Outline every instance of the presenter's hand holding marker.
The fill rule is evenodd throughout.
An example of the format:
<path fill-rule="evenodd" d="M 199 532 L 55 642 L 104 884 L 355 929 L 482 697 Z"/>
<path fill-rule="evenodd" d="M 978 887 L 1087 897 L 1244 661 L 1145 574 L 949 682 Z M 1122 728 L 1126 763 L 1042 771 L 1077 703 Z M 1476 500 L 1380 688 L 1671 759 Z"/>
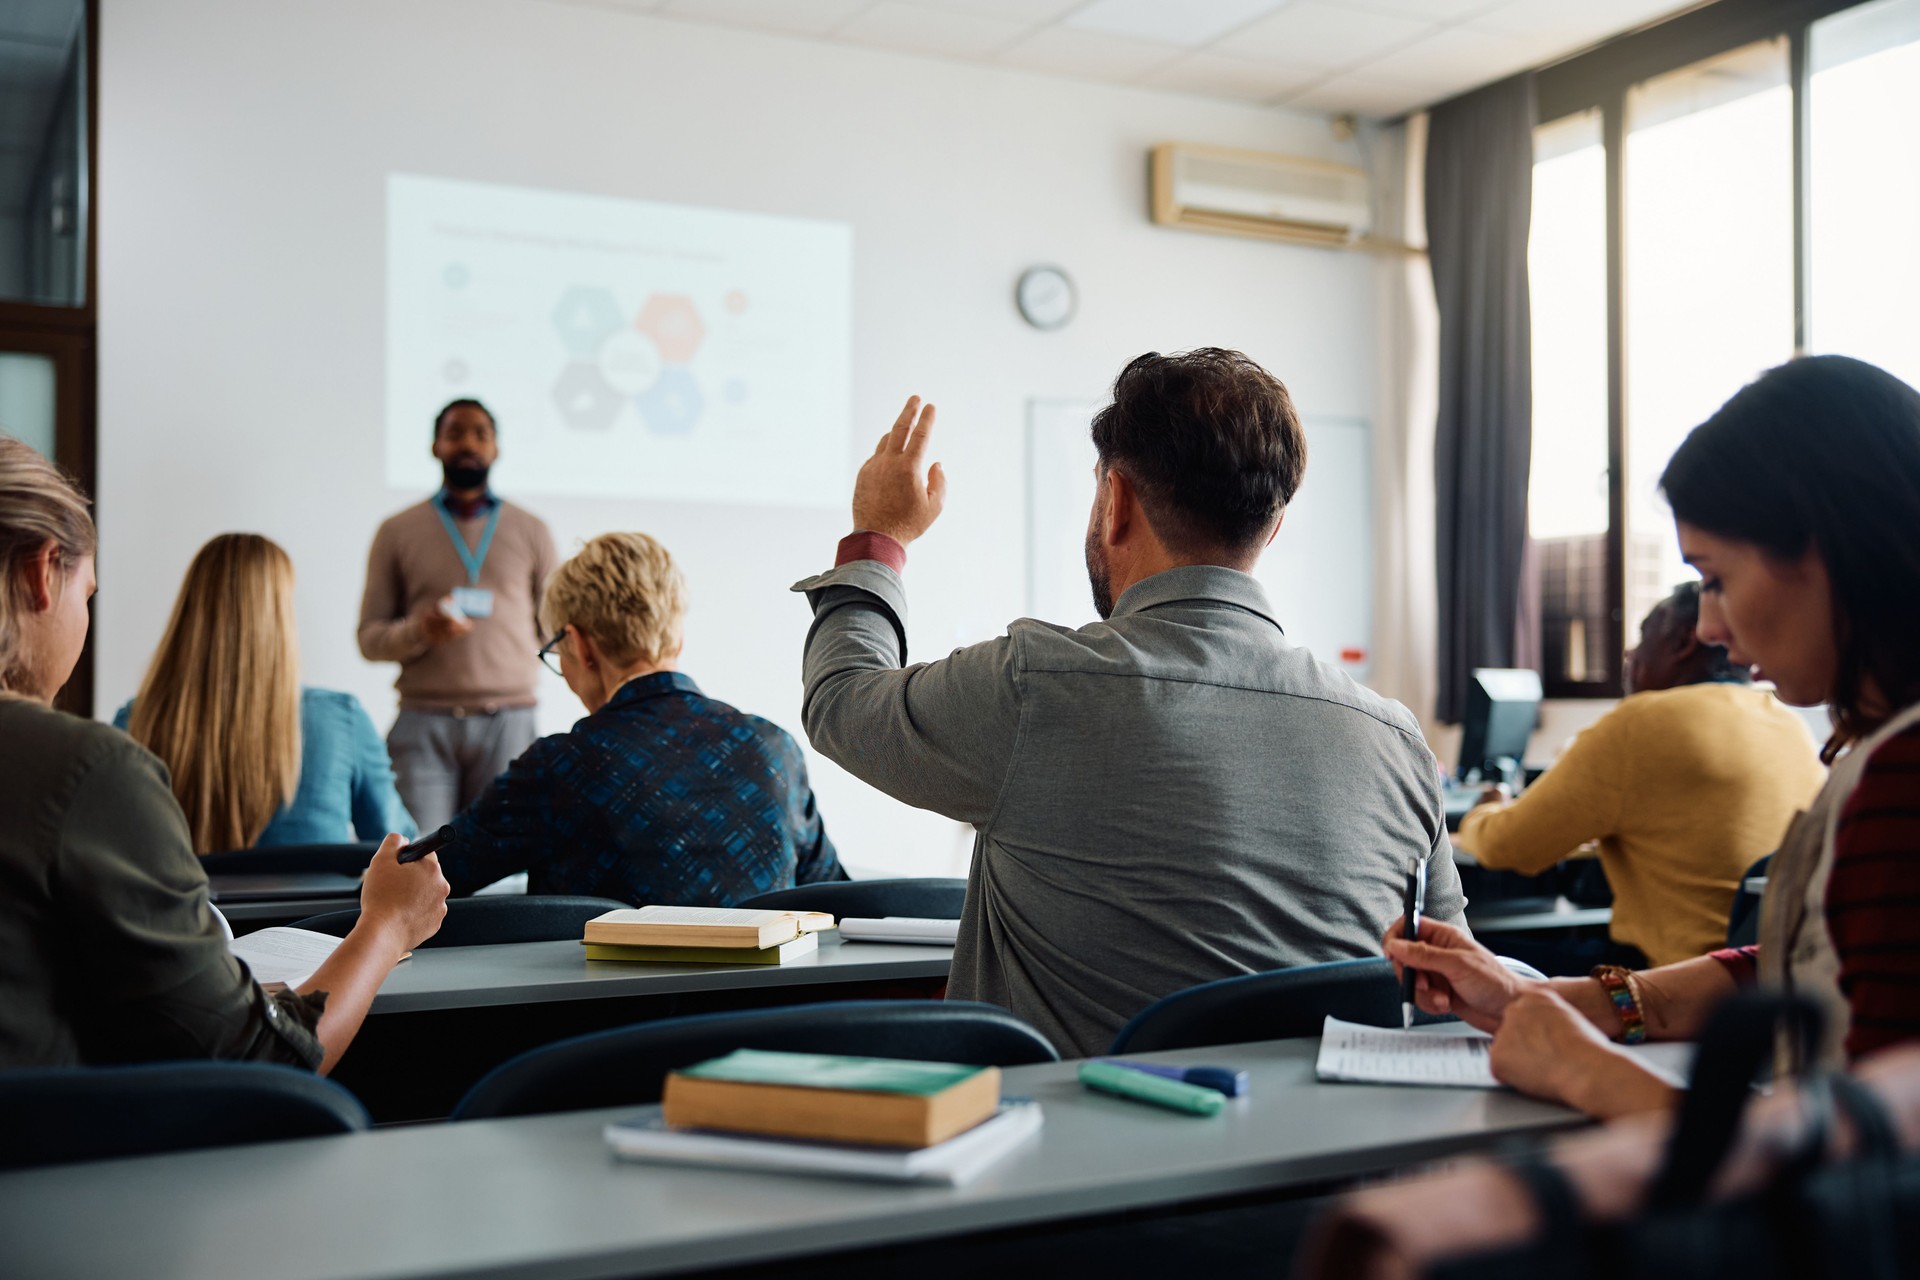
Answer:
<path fill-rule="evenodd" d="M 406 844 L 405 838 L 394 833 L 386 838 L 370 863 L 361 885 L 361 920 L 389 933 L 402 951 L 412 949 L 436 933 L 446 914 L 446 901 L 451 888 L 441 871 L 437 856 L 430 852 L 410 862 L 401 862 L 398 855 Z"/>
<path fill-rule="evenodd" d="M 884 534 L 906 546 L 925 533 L 941 513 L 947 485 L 940 462 L 924 470 L 930 435 L 935 419 L 935 406 L 911 396 L 893 426 L 880 439 L 873 454 L 863 464 L 856 478 L 852 503 L 854 528 Z"/>
<path fill-rule="evenodd" d="M 415 614 L 422 638 L 429 646 L 438 646 L 465 636 L 474 629 L 474 622 L 460 612 L 449 594 Z"/>
<path fill-rule="evenodd" d="M 1414 1002 L 1420 1010 L 1433 1014 L 1453 1014 L 1480 1030 L 1497 1031 L 1508 1008 L 1526 983 L 1502 965 L 1495 955 L 1458 928 L 1425 918 L 1418 923 L 1419 940 L 1403 938 L 1405 920 L 1402 916 L 1391 923 L 1384 940 L 1384 952 L 1393 963 L 1397 979 L 1410 969 L 1415 973 Z"/>

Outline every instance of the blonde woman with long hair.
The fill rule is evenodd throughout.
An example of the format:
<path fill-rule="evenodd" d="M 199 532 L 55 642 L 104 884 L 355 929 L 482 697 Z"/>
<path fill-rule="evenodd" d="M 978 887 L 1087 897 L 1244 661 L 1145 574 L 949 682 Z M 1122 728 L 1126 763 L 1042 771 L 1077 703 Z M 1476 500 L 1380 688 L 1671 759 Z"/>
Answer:
<path fill-rule="evenodd" d="M 9 887 L 0 907 L 0 1069 L 194 1058 L 256 1059 L 330 1069 L 351 1042 L 382 980 L 404 953 L 438 931 L 448 890 L 435 856 L 399 865 L 400 835 L 385 840 L 363 880 L 360 921 L 329 959 L 298 989 L 263 990 L 230 952 L 210 908 L 207 882 L 161 762 L 122 733 L 51 706 L 85 645 L 94 580 L 95 533 L 86 500 L 50 462 L 18 440 L 0 436 L 0 877 Z"/>
<path fill-rule="evenodd" d="M 386 749 L 362 705 L 352 694 L 299 686 L 293 566 L 284 549 L 262 535 L 236 532 L 215 537 L 197 553 L 188 569 L 165 633 L 134 701 L 121 709 L 115 723 L 166 763 L 198 854 L 258 846 L 375 840 L 392 831 L 413 837 L 416 827 L 398 796 Z"/>

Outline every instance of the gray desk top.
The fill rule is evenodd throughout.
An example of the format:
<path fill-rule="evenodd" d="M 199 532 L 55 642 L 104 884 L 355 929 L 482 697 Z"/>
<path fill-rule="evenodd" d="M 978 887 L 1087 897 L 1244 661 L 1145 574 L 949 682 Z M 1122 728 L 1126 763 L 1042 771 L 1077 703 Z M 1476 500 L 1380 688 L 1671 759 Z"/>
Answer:
<path fill-rule="evenodd" d="M 1509 932 L 1608 926 L 1611 919 L 1611 907 L 1580 907 L 1563 897 L 1555 899 L 1550 908 L 1503 912 L 1497 900 L 1476 911 L 1470 903 L 1467 913 L 1468 925 L 1476 932 Z"/>
<path fill-rule="evenodd" d="M 965 1188 L 918 1187 L 620 1162 L 608 1154 L 600 1129 L 634 1109 L 388 1129 L 354 1135 L 0 1174 L 0 1232 L 12 1277 L 257 1278 L 481 1277 L 556 1280 L 655 1274 L 1000 1228 L 1370 1174 L 1480 1146 L 1504 1135 L 1549 1133 L 1582 1123 L 1573 1112 L 1504 1092 L 1324 1084 L 1314 1080 L 1315 1039 L 1143 1055 L 1149 1059 L 1227 1064 L 1249 1070 L 1252 1091 L 1216 1118 L 1198 1119 L 1083 1090 L 1070 1062 L 1007 1070 L 1005 1092 L 1037 1098 L 1046 1111 L 1042 1134 Z"/>
<path fill-rule="evenodd" d="M 587 961 L 579 941 L 561 941 L 487 946 L 420 948 L 387 978 L 371 1006 L 373 1014 L 677 993 L 723 989 L 944 977 L 949 971 L 953 949 L 948 947 L 854 942 L 823 944 L 818 951 L 784 965 L 674 965 Z"/>

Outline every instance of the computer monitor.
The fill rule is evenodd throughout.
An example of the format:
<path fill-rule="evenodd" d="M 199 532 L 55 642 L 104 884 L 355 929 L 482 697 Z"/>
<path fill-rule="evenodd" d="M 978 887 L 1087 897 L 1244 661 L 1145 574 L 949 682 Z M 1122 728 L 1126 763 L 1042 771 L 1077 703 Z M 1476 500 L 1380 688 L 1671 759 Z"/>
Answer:
<path fill-rule="evenodd" d="M 1542 694 L 1540 675 L 1534 670 L 1481 668 L 1473 670 L 1462 727 L 1459 772 L 1462 779 L 1477 771 L 1484 780 L 1497 781 L 1508 771 L 1496 762 L 1505 760 L 1520 764 L 1537 723 Z"/>

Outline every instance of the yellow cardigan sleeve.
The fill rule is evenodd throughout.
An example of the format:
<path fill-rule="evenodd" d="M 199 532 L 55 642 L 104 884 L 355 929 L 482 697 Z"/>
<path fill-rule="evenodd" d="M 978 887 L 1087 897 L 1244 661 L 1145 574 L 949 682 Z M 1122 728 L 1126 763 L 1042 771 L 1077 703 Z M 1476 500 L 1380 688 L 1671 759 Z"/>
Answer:
<path fill-rule="evenodd" d="M 1584 843 L 1616 833 L 1632 760 L 1625 702 L 1579 733 L 1561 758 L 1515 801 L 1477 806 L 1466 815 L 1452 842 L 1487 867 L 1537 875 L 1563 859 Z"/>

